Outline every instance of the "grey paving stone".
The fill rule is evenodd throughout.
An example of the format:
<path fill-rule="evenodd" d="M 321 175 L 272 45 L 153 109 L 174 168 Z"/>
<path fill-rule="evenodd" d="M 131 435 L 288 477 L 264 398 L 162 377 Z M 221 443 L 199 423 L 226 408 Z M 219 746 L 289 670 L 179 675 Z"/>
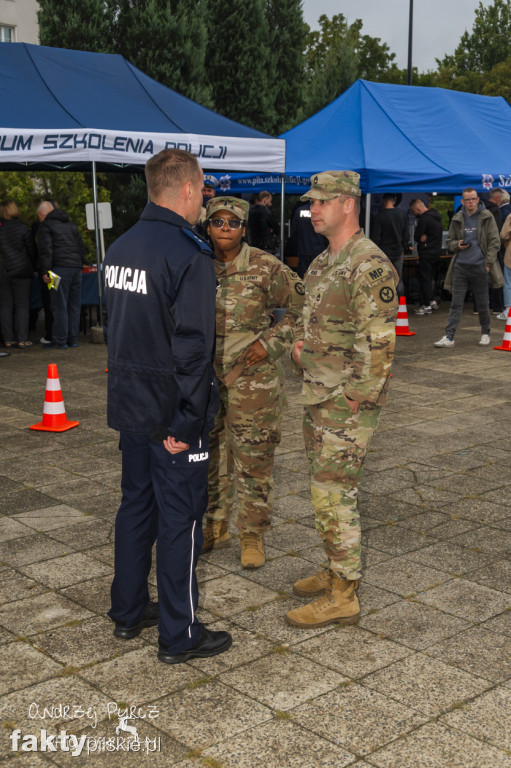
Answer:
<path fill-rule="evenodd" d="M 222 630 L 228 631 L 233 639 L 233 643 L 229 651 L 211 658 L 203 659 L 191 659 L 187 664 L 202 673 L 202 677 L 209 677 L 241 666 L 270 653 L 276 645 L 252 632 L 245 630 L 230 622 L 220 619 L 214 623 L 214 631 Z"/>
<path fill-rule="evenodd" d="M 0 542 L 6 542 L 15 539 L 25 537 L 33 532 L 31 529 L 16 519 L 11 517 L 0 517 Z"/>
<path fill-rule="evenodd" d="M 424 510 L 412 516 L 404 518 L 400 521 L 402 526 L 426 533 L 435 538 L 435 528 L 449 520 L 448 515 L 442 512 L 434 511 L 429 512 Z"/>
<path fill-rule="evenodd" d="M 298 523 L 286 523 L 272 528 L 265 535 L 265 543 L 274 548 L 285 552 L 290 551 L 299 551 L 308 547 L 318 545 L 318 536 L 316 532 Z"/>
<path fill-rule="evenodd" d="M 6 603 L 36 595 L 46 591 L 46 587 L 10 568 L 6 568 L 1 574 L 0 583 L 0 603 Z"/>
<path fill-rule="evenodd" d="M 441 569 L 453 575 L 463 574 L 476 568 L 480 568 L 484 566 L 492 560 L 496 559 L 496 556 L 478 551 L 475 552 L 460 546 L 451 540 L 434 544 L 428 547 L 410 553 L 410 559 L 426 566 Z"/>
<path fill-rule="evenodd" d="M 511 612 L 509 610 L 481 624 L 483 628 L 494 632 L 501 635 L 506 635 L 511 638 Z"/>
<path fill-rule="evenodd" d="M 511 720 L 511 690 L 499 687 L 488 691 L 479 696 L 473 701 L 465 703 L 462 708 L 457 709 L 442 716 L 440 720 L 446 724 L 482 741 L 511 752 L 511 731 L 509 727 Z"/>
<path fill-rule="evenodd" d="M 26 642 L 14 642 L 0 646 L 0 665 L 4 672 L 0 680 L 0 695 L 4 695 L 13 691 L 30 686 L 57 675 L 62 671 L 62 667 L 40 652 Z"/>
<path fill-rule="evenodd" d="M 434 542 L 434 539 L 428 536 L 398 525 L 386 525 L 373 529 L 363 534 L 363 542 L 369 546 L 383 551 L 393 555 L 401 555 L 425 547 Z"/>
<path fill-rule="evenodd" d="M 361 681 L 363 685 L 376 690 L 430 717 L 434 717 L 456 705 L 479 694 L 491 685 L 488 681 L 456 669 L 438 660 L 433 660 L 428 656 L 418 653 L 409 656 L 367 676 Z"/>
<path fill-rule="evenodd" d="M 506 532 L 501 529 L 498 529 L 485 527 L 470 531 L 460 535 L 455 539 L 455 543 L 472 550 L 478 550 L 497 555 L 503 555 L 511 551 L 511 532 Z"/>
<path fill-rule="evenodd" d="M 511 492 L 509 487 L 502 487 L 494 490 L 488 491 L 483 495 L 483 499 L 488 501 L 492 503 L 504 505 L 511 506 Z"/>
<path fill-rule="evenodd" d="M 11 744 L 4 736 L 8 728 L 20 728 L 24 734 L 39 733 L 40 729 L 44 729 L 50 734 L 56 734 L 64 725 L 67 733 L 78 733 L 95 722 L 95 716 L 99 721 L 106 716 L 109 699 L 87 683 L 71 675 L 55 678 L 27 687 L 4 696 L 0 701 L 0 720 L 9 724 L 2 729 L 2 737 L 0 741 L 0 755 L 12 755 Z M 68 707 L 67 713 L 59 707 Z"/>
<path fill-rule="evenodd" d="M 408 647 L 418 650 L 427 648 L 442 639 L 463 631 L 468 626 L 468 622 L 414 602 L 403 600 L 385 608 L 378 612 L 360 618 L 360 625 L 369 630 L 383 635 Z"/>
<path fill-rule="evenodd" d="M 281 651 L 270 654 L 234 670 L 219 675 L 220 681 L 242 693 L 250 693 L 251 697 L 274 710 L 287 711 L 336 687 L 341 683 L 347 681 L 345 677 L 314 662 L 282 649 Z"/>
<path fill-rule="evenodd" d="M 93 617 L 82 620 L 77 620 L 66 625 L 40 633 L 32 639 L 36 647 L 56 660 L 69 667 L 78 668 L 105 660 L 117 655 L 124 653 L 143 644 L 143 636 L 141 635 L 128 642 L 114 637 L 112 622 L 105 617 Z"/>
<path fill-rule="evenodd" d="M 318 637 L 311 638 L 293 646 L 293 652 L 305 656 L 352 679 L 358 679 L 376 670 L 387 666 L 411 653 L 409 649 L 380 637 L 357 626 L 339 626 L 331 629 Z"/>
<path fill-rule="evenodd" d="M 479 527 L 477 523 L 463 519 L 450 519 L 439 525 L 435 526 L 434 530 L 430 531 L 430 536 L 440 540 L 445 540 L 454 538 L 464 533 Z"/>
<path fill-rule="evenodd" d="M 467 572 L 463 577 L 469 580 L 474 581 L 501 592 L 511 593 L 511 562 L 508 560 L 500 560 L 484 564 L 472 571 Z"/>
<path fill-rule="evenodd" d="M 111 568 L 95 559 L 82 553 L 75 553 L 37 563 L 19 567 L 21 571 L 30 578 L 50 587 L 57 589 L 87 580 L 91 577 L 103 575 L 114 572 Z"/>
<path fill-rule="evenodd" d="M 347 751 L 289 721 L 283 720 L 273 720 L 259 726 L 240 736 L 204 750 L 201 754 L 202 761 L 185 760 L 175 768 L 193 768 L 203 764 L 206 759 L 214 760 L 224 768 L 249 768 L 259 766 L 266 768 L 300 768 L 343 768 L 348 765 L 352 768 L 363 768 L 359 762 L 353 763 L 354 755 Z"/>
<path fill-rule="evenodd" d="M 157 703 L 160 714 L 157 723 L 157 728 L 192 749 L 201 749 L 233 737 L 272 718 L 271 710 L 250 698 L 217 681 L 209 682 L 203 684 L 160 699 Z M 200 718 L 196 715 L 200 712 Z"/>
<path fill-rule="evenodd" d="M 310 561 L 303 559 L 303 557 L 287 555 L 280 553 L 280 556 L 266 563 L 264 567 L 247 571 L 246 578 L 256 582 L 276 591 L 283 590 L 290 593 L 294 582 L 303 578 L 311 574 L 314 570 L 311 566 Z"/>
<path fill-rule="evenodd" d="M 397 493 L 390 494 L 389 498 L 402 502 L 422 507 L 441 509 L 444 506 L 458 500 L 459 494 L 426 484 L 422 484 L 409 488 L 403 489 Z"/>
<path fill-rule="evenodd" d="M 511 657 L 509 653 L 509 638 L 478 627 L 471 627 L 460 633 L 428 647 L 425 652 L 429 655 L 444 661 L 477 676 L 483 677 L 496 683 L 509 679 L 511 675 Z"/>
<path fill-rule="evenodd" d="M 371 755 L 369 759 L 370 763 L 378 768 L 408 768 L 412 765 L 416 768 L 491 768 L 509 768 L 510 764 L 509 754 L 481 742 L 457 731 L 446 727 L 440 723 L 431 723 L 420 728 Z"/>
<path fill-rule="evenodd" d="M 361 617 L 375 612 L 387 606 L 399 601 L 399 596 L 386 589 L 382 589 L 372 585 L 366 581 L 362 580 L 359 587 L 358 594 L 361 610 Z"/>
<path fill-rule="evenodd" d="M 305 705 L 298 707 L 292 712 L 294 720 L 305 728 L 360 756 L 367 756 L 377 748 L 381 747 L 420 725 L 426 718 L 419 713 L 385 696 L 355 683 L 319 697 Z"/>
<path fill-rule="evenodd" d="M 110 608 L 110 589 L 113 577 L 109 575 L 84 581 L 72 586 L 60 590 L 60 594 L 81 605 L 90 610 L 100 614 L 105 614 Z"/>
<path fill-rule="evenodd" d="M 285 622 L 284 615 L 289 611 L 302 605 L 304 600 L 293 596 L 289 598 L 276 600 L 253 610 L 246 610 L 231 617 L 234 623 L 276 644 L 290 645 L 316 635 L 325 632 L 327 628 L 307 629 L 301 629 L 291 626 Z"/>
<path fill-rule="evenodd" d="M 17 567 L 50 559 L 71 553 L 69 547 L 55 541 L 49 537 L 43 534 L 33 534 L 0 544 L 0 560 Z"/>
<path fill-rule="evenodd" d="M 475 623 L 481 622 L 511 607 L 511 596 L 488 588 L 463 579 L 454 579 L 431 589 L 417 597 L 419 601 L 453 615 L 471 620 Z"/>
<path fill-rule="evenodd" d="M 390 561 L 368 568 L 364 574 L 364 582 L 377 585 L 404 597 L 421 592 L 450 579 L 449 574 L 437 569 L 420 565 L 412 560 L 408 555 L 403 557 L 395 558 Z"/>
<path fill-rule="evenodd" d="M 85 517 L 78 530 L 75 525 L 69 525 L 51 531 L 49 535 L 54 539 L 62 543 L 67 545 L 75 551 L 85 551 L 92 547 L 98 547 L 114 541 L 114 533 L 115 525 L 114 520 L 104 520 L 91 515 L 85 512 Z"/>
<path fill-rule="evenodd" d="M 259 606 L 273 600 L 278 596 L 276 592 L 239 576 L 231 573 L 205 583 L 201 591 L 199 601 L 201 606 L 212 613 L 219 616 L 232 616 L 247 609 L 251 606 Z"/>
<path fill-rule="evenodd" d="M 89 522 L 89 518 L 82 512 L 66 504 L 62 504 L 22 513 L 11 518 L 20 522 L 32 529 L 43 532 L 45 532 L 71 525 L 72 524 L 74 528 L 77 524 Z M 81 534 L 76 533 L 77 536 Z"/>
<path fill-rule="evenodd" d="M 43 632 L 54 627 L 60 626 L 68 622 L 82 619 L 91 615 L 89 611 L 59 595 L 49 592 L 43 594 L 6 604 L 0 607 L 0 624 L 10 631 L 18 635 L 28 635 L 38 632 Z"/>
<path fill-rule="evenodd" d="M 115 651 L 119 654 L 121 642 L 126 652 L 119 656 L 80 671 L 80 676 L 99 689 L 113 701 L 139 705 L 144 705 L 170 693 L 181 690 L 198 681 L 204 679 L 205 675 L 187 664 L 167 665 L 158 660 L 156 649 L 152 646 L 141 646 L 141 640 L 134 649 L 133 642 L 118 641 L 110 643 L 111 657 Z"/>

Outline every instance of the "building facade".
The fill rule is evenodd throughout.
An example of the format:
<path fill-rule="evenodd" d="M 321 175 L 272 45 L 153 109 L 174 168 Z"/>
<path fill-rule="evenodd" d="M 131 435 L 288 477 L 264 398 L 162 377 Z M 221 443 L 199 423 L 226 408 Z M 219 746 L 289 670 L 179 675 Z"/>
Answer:
<path fill-rule="evenodd" d="M 38 21 L 37 14 L 39 7 L 37 0 L 0 0 L 0 42 L 20 42 L 38 44 L 39 40 Z"/>

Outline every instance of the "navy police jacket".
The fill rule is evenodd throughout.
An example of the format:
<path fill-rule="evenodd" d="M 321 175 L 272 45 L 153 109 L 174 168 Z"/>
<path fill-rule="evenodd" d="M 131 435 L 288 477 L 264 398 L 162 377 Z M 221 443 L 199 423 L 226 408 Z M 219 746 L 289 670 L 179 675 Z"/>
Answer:
<path fill-rule="evenodd" d="M 109 248 L 104 265 L 105 291 L 108 320 L 105 329 L 108 352 L 108 425 L 117 430 L 150 436 L 163 440 L 168 434 L 185 443 L 194 444 L 211 429 L 218 404 L 218 389 L 213 367 L 215 335 L 215 307 L 216 281 L 212 253 L 208 245 L 198 238 L 187 221 L 169 209 L 150 203 L 145 208 L 139 221 Z"/>

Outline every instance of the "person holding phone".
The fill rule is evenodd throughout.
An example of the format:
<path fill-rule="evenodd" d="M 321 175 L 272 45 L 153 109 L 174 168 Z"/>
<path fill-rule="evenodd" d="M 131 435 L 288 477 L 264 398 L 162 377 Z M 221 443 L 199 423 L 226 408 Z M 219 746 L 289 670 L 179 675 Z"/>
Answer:
<path fill-rule="evenodd" d="M 462 194 L 462 209 L 452 217 L 448 233 L 447 242 L 448 250 L 454 254 L 446 276 L 444 288 L 452 292 L 452 298 L 445 335 L 433 345 L 440 348 L 450 348 L 454 346 L 454 334 L 459 324 L 467 291 L 471 288 L 477 306 L 481 328 L 481 338 L 478 345 L 489 346 L 490 339 L 489 280 L 491 279 L 493 288 L 502 287 L 504 283 L 502 273 L 497 258 L 500 247 L 500 239 L 498 229 L 493 216 L 480 200 L 476 190 L 472 188 L 466 188 Z"/>

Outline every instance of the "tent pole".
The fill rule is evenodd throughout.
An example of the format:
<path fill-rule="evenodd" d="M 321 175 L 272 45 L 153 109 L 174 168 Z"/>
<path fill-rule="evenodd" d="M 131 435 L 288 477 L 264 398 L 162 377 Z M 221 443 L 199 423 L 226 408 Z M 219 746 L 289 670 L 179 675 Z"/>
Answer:
<path fill-rule="evenodd" d="M 93 197 L 94 207 L 95 235 L 96 254 L 98 289 L 98 298 L 99 312 L 98 325 L 102 327 L 103 317 L 102 288 L 101 281 L 102 267 L 100 241 L 99 226 L 98 196 L 97 191 L 97 183 L 96 162 L 92 160 Z"/>
<path fill-rule="evenodd" d="M 284 235 L 284 207 L 285 199 L 284 201 L 285 187 L 285 180 L 284 175 L 281 175 L 281 214 L 280 218 L 281 230 L 281 235 L 280 258 L 283 263 L 284 261 L 284 244 L 285 240 Z"/>
<path fill-rule="evenodd" d="M 365 236 L 370 238 L 370 224 L 371 202 L 371 193 L 366 193 L 366 199 L 365 222 Z"/>

